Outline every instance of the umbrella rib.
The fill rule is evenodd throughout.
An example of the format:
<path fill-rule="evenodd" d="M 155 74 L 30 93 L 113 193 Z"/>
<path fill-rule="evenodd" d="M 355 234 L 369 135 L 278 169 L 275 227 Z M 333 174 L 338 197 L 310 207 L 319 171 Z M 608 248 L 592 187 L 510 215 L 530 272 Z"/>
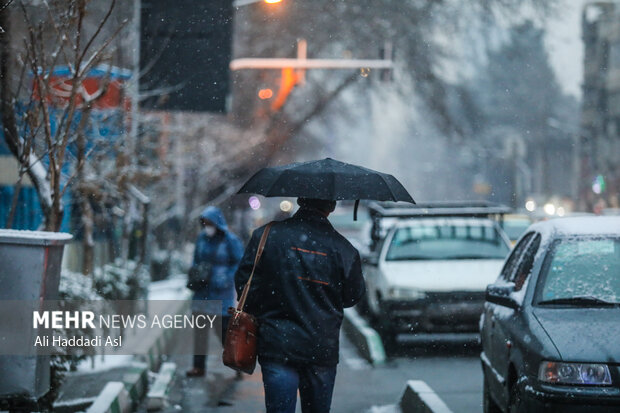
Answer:
<path fill-rule="evenodd" d="M 276 185 L 283 177 L 286 172 L 286 170 L 281 172 L 271 184 L 269 187 L 268 191 L 266 191 L 266 194 L 271 194 L 266 196 L 275 196 L 273 195 L 271 193 L 271 192 Z M 278 195 L 274 195 L 276 196 L 280 196 Z"/>
<path fill-rule="evenodd" d="M 391 196 L 392 200 L 392 201 L 396 202 L 396 199 L 393 193 L 392 189 L 390 185 L 387 181 L 383 175 L 384 174 L 379 173 L 380 178 L 383 180 L 387 187 Z"/>

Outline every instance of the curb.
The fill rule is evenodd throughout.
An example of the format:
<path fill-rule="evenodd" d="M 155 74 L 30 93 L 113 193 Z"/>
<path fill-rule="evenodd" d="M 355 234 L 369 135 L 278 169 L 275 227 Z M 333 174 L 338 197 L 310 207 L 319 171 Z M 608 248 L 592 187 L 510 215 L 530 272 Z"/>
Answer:
<path fill-rule="evenodd" d="M 147 395 L 147 410 L 159 410 L 164 407 L 170 387 L 175 375 L 177 367 L 175 363 L 167 362 L 168 363 L 163 363 L 156 379 Z"/>
<path fill-rule="evenodd" d="M 165 356 L 173 338 L 173 333 L 172 329 L 163 329 L 163 331 L 152 343 L 148 348 L 145 355 L 136 357 L 137 359 L 146 362 L 150 371 L 157 371 L 161 365 L 163 356 Z M 174 311 L 178 314 L 182 314 L 190 310 L 191 304 L 191 293 L 188 293 L 186 297 L 182 300 L 174 300 L 177 301 L 183 301 L 182 305 Z"/>
<path fill-rule="evenodd" d="M 363 357 L 375 366 L 384 364 L 386 360 L 385 350 L 379 334 L 372 328 L 368 324 L 357 312 L 354 308 L 346 308 L 344 311 L 343 328 L 345 332 L 356 346 Z"/>
<path fill-rule="evenodd" d="M 132 404 L 131 399 L 125 387 L 124 383 L 120 382 L 108 382 L 102 391 L 91 406 L 88 408 L 87 413 L 126 413 L 132 411 Z"/>
<path fill-rule="evenodd" d="M 132 366 L 128 372 L 126 372 L 123 378 L 123 382 L 125 389 L 128 393 L 134 408 L 138 405 L 141 399 L 145 396 L 148 389 L 148 367 L 146 363 L 137 362 L 133 362 Z"/>
<path fill-rule="evenodd" d="M 155 371 L 160 367 L 162 360 L 173 338 L 173 331 L 170 329 L 164 329 L 162 334 L 155 338 L 148 348 L 147 356 L 138 356 L 130 368 L 123 377 L 123 382 L 108 382 L 87 411 L 87 413 L 124 413 L 129 412 L 136 408 L 142 399 L 147 395 L 148 387 L 148 370 Z M 186 312 L 190 307 L 191 301 L 187 298 L 183 303 L 176 311 L 178 313 Z M 162 367 L 168 364 L 174 363 L 164 363 Z"/>
<path fill-rule="evenodd" d="M 403 413 L 452 413 L 452 412 L 443 401 L 424 381 L 418 380 L 409 380 L 407 383 L 399 404 Z"/>

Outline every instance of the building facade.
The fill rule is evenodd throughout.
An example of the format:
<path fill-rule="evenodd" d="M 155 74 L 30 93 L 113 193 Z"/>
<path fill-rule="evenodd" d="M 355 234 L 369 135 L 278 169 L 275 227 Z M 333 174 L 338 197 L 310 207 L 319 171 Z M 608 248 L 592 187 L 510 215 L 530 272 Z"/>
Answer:
<path fill-rule="evenodd" d="M 618 208 L 620 185 L 620 3 L 613 1 L 591 1 L 584 6 L 582 17 L 582 35 L 584 43 L 584 71 L 580 143 L 580 201 L 583 207 L 596 210 L 607 207 Z"/>

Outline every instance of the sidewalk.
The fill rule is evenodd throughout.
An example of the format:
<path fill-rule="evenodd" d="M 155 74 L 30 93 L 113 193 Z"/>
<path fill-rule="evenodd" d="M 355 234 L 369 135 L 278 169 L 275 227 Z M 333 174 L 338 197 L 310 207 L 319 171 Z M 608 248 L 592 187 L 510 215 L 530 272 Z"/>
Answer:
<path fill-rule="evenodd" d="M 206 377 L 200 378 L 185 378 L 185 371 L 191 368 L 192 360 L 192 355 L 175 355 L 168 360 L 177 364 L 177 375 L 169 393 L 168 406 L 161 411 L 167 413 L 178 412 L 241 413 L 264 412 L 264 398 L 260 367 L 251 375 L 244 374 L 241 381 L 235 380 L 235 372 L 223 364 L 221 356 L 222 352 L 222 347 L 217 338 L 209 341 L 209 352 Z M 137 411 L 143 413 L 147 411 L 143 403 Z"/>
<path fill-rule="evenodd" d="M 188 378 L 184 376 L 185 371 L 191 367 L 191 356 L 176 356 L 171 359 L 178 365 L 178 375 L 169 396 L 169 405 L 163 412 L 167 413 L 180 412 L 233 413 L 261 413 L 265 412 L 262 378 L 259 364 L 252 376 L 244 374 L 242 381 L 236 381 L 234 371 L 224 366 L 221 359 L 221 346 L 216 339 L 216 343 L 210 343 L 210 354 L 215 354 L 208 357 L 207 376 L 203 378 Z M 346 407 L 350 399 L 359 396 L 360 389 L 346 383 L 355 381 L 360 374 L 368 374 L 373 368 L 369 363 L 360 357 L 353 345 L 345 336 L 341 334 L 341 361 L 338 367 L 337 382 L 337 392 L 334 396 L 332 411 L 337 412 L 352 411 Z M 395 394 L 394 399 L 402 389 L 394 389 Z M 297 412 L 301 412 L 300 403 L 298 399 Z M 138 409 L 142 413 L 146 413 L 146 409 Z M 361 413 L 366 409 L 356 412 Z M 373 405 L 369 402 L 368 407 Z"/>
<path fill-rule="evenodd" d="M 177 356 L 172 359 L 178 365 L 177 376 L 168 397 L 168 406 L 161 411 L 165 413 L 180 412 L 233 413 L 241 413 L 264 412 L 264 400 L 261 376 L 259 369 L 251 376 L 244 375 L 242 381 L 236 381 L 234 372 L 223 365 L 220 357 L 210 356 L 207 368 L 207 375 L 203 378 L 185 378 L 185 371 L 191 367 L 191 356 Z M 147 411 L 143 405 L 137 411 L 143 413 Z"/>
<path fill-rule="evenodd" d="M 54 411 L 61 412 L 68 412 L 83 411 L 96 399 L 107 383 L 113 381 L 122 382 L 129 377 L 136 368 L 136 362 L 147 362 L 146 366 L 152 370 L 158 366 L 169 338 L 152 334 L 139 337 L 141 345 L 133 347 L 139 347 L 144 356 L 115 355 L 97 356 L 92 360 L 85 360 L 78 367 L 78 371 L 67 373 L 59 391 L 59 396 L 54 405 Z M 161 281 L 151 283 L 149 290 L 149 300 L 186 300 L 190 298 L 189 291 L 185 289 L 185 276 L 177 276 Z M 139 338 L 129 336 L 125 339 L 132 341 Z"/>

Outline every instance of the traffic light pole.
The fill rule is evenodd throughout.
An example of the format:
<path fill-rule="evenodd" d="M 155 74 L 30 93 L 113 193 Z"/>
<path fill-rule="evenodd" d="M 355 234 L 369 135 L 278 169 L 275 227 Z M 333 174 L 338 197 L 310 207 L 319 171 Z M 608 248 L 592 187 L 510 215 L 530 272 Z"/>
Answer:
<path fill-rule="evenodd" d="M 234 71 L 246 69 L 283 69 L 287 68 L 296 69 L 363 69 L 365 68 L 372 69 L 393 69 L 393 63 L 391 60 L 371 59 L 309 59 L 287 58 L 241 58 L 232 60 L 230 64 L 230 69 Z"/>
<path fill-rule="evenodd" d="M 271 104 L 271 110 L 277 112 L 284 104 L 288 96 L 294 87 L 305 82 L 305 69 L 381 69 L 389 74 L 383 74 L 381 78 L 388 81 L 391 77 L 390 73 L 393 68 L 393 64 L 392 60 L 387 58 L 381 59 L 307 59 L 307 42 L 303 39 L 298 40 L 297 58 L 243 58 L 235 59 L 230 62 L 230 70 L 235 71 L 249 69 L 280 69 L 282 72 L 280 83 L 280 89 L 276 97 Z M 391 57 L 391 47 L 388 53 L 383 53 L 384 57 Z"/>

